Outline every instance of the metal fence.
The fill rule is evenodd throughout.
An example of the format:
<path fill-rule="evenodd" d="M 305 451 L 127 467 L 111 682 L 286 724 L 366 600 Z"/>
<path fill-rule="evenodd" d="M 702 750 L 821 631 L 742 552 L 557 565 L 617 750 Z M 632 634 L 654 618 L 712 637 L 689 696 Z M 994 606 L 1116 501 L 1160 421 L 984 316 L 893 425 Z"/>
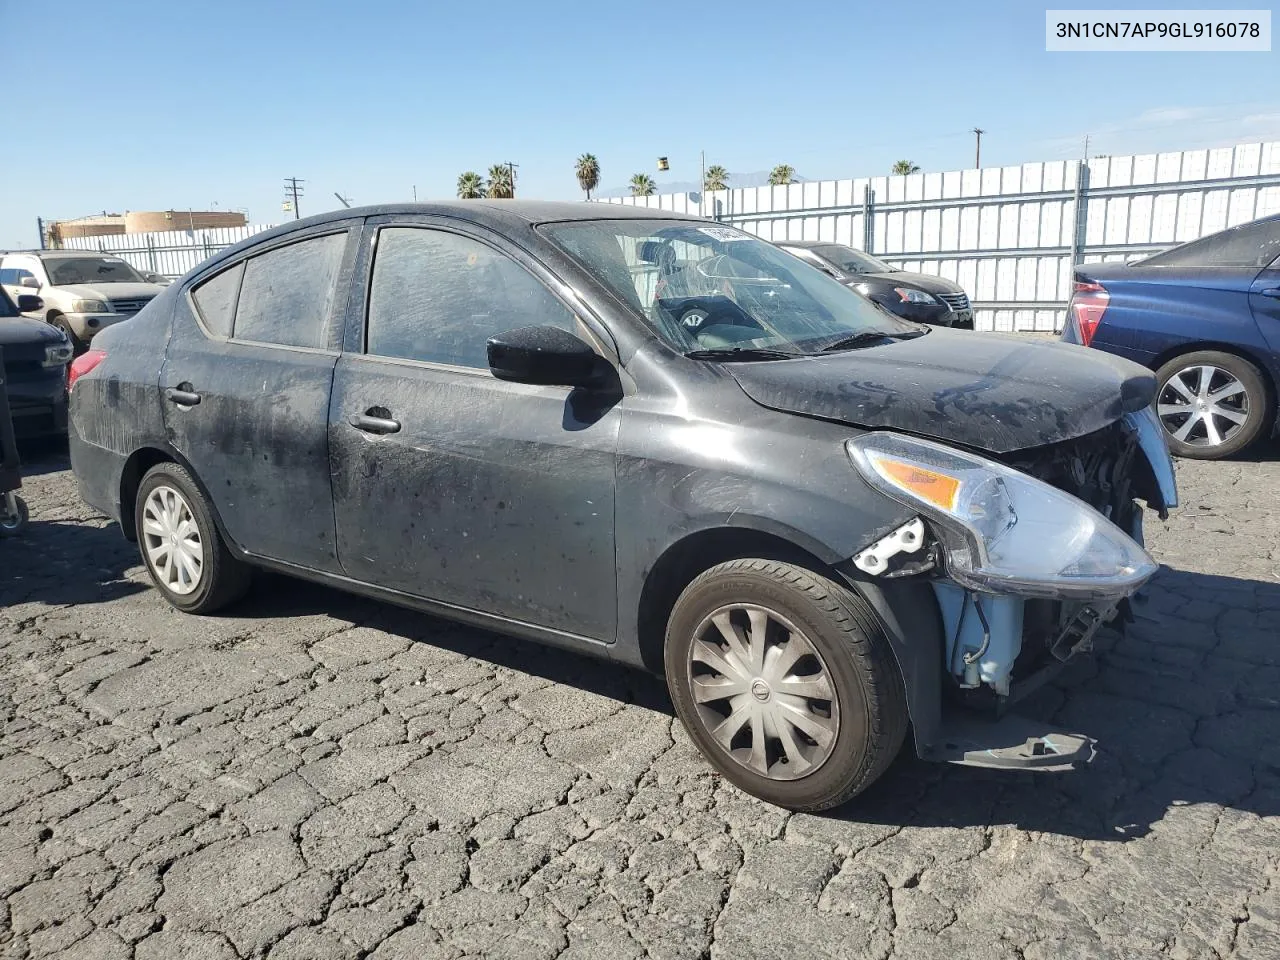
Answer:
<path fill-rule="evenodd" d="M 141 271 L 157 273 L 172 278 L 180 277 L 213 254 L 231 245 L 265 230 L 271 229 L 272 225 L 247 225 L 239 227 L 108 235 L 95 237 L 67 238 L 62 243 L 62 248 L 102 252 L 121 257 Z"/>
<path fill-rule="evenodd" d="M 1073 263 L 1128 259 L 1280 211 L 1280 141 L 1207 150 L 1031 163 L 1014 166 L 733 189 L 717 192 L 610 198 L 603 201 L 711 216 L 769 240 L 821 240 L 854 245 L 904 269 L 939 275 L 960 283 L 973 298 L 978 329 L 1009 331 L 1056 331 L 1064 321 Z"/>
<path fill-rule="evenodd" d="M 852 244 L 907 270 L 939 275 L 960 283 L 973 298 L 978 329 L 1009 331 L 1055 331 L 1062 327 L 1074 263 L 1136 257 L 1280 210 L 1280 141 L 1206 150 L 1030 163 L 1012 166 L 732 189 L 705 194 L 670 194 L 600 200 L 712 216 L 769 240 L 822 240 Z M 176 278 L 224 247 L 270 228 L 268 224 L 242 227 L 67 239 L 65 247 L 106 252 L 121 256 L 138 268 Z"/>

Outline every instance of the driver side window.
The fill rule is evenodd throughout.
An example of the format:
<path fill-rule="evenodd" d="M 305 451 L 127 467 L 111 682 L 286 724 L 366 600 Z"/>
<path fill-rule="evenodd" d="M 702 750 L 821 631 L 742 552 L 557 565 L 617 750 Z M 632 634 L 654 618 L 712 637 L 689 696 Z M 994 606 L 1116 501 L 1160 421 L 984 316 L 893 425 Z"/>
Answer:
<path fill-rule="evenodd" d="M 574 314 L 525 268 L 504 253 L 477 240 L 443 230 L 417 227 L 390 227 L 379 232 L 368 303 L 366 352 L 372 355 L 482 369 L 488 369 L 487 340 L 494 335 L 524 326 L 551 325 L 577 334 L 577 320 Z"/>

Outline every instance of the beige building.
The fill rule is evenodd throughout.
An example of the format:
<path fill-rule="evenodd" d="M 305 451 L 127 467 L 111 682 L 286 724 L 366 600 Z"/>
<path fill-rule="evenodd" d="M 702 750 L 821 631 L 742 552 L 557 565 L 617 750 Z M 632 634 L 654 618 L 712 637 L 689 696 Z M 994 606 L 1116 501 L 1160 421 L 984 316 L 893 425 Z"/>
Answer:
<path fill-rule="evenodd" d="M 246 220 L 244 213 L 232 211 L 208 211 L 168 210 L 164 211 L 127 211 L 123 214 L 109 213 L 67 220 L 53 221 L 46 224 L 46 242 L 51 246 L 57 246 L 62 239 L 104 236 L 132 233 L 206 229 L 245 226 Z"/>

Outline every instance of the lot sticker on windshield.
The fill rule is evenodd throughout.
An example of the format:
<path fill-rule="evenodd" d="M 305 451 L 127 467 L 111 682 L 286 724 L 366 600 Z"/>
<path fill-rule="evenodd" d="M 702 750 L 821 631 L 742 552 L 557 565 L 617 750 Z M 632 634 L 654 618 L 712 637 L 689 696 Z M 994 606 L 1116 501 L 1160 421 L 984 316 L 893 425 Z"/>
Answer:
<path fill-rule="evenodd" d="M 725 227 L 702 227 L 697 229 L 704 234 L 709 236 L 714 239 L 725 242 L 740 241 L 749 239 L 750 235 Z"/>

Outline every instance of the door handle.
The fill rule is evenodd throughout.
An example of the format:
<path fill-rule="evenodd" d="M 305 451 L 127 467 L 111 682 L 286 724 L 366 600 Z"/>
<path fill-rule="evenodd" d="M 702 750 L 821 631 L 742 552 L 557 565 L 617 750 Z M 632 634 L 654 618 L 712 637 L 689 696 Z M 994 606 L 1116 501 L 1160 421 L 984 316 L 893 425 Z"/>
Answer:
<path fill-rule="evenodd" d="M 399 431 L 401 427 L 400 422 L 389 417 L 378 416 L 366 413 L 349 417 L 349 424 L 359 430 L 370 433 L 379 435 L 395 433 Z"/>
<path fill-rule="evenodd" d="M 1280 299 L 1280 287 L 1273 287 L 1271 288 L 1267 288 L 1260 291 L 1260 295 L 1266 297 Z"/>
<path fill-rule="evenodd" d="M 165 393 L 166 399 L 180 406 L 191 406 L 198 405 L 201 400 L 201 394 L 191 391 L 191 385 L 185 383 L 176 388 L 166 388 Z"/>

